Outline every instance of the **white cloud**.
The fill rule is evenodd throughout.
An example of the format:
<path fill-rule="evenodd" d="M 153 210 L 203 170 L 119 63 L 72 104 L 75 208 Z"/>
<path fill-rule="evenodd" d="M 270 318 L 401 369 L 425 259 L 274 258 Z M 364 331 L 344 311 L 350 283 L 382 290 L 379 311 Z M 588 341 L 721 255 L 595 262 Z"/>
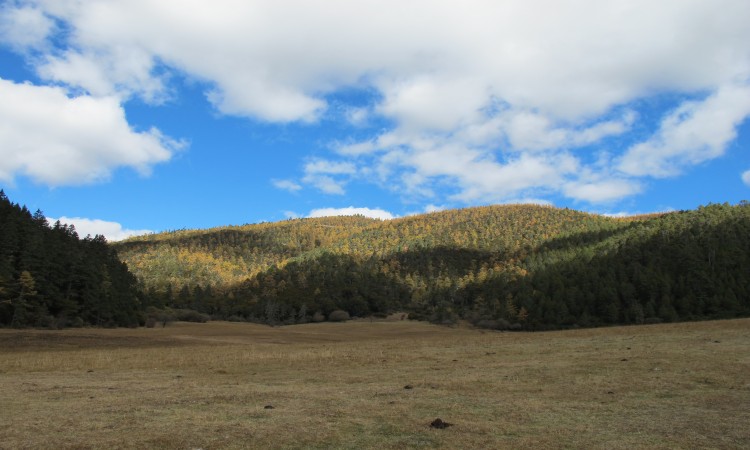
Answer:
<path fill-rule="evenodd" d="M 365 155 L 374 151 L 378 149 L 375 142 L 371 141 L 361 141 L 363 142 L 345 143 L 333 143 L 332 148 L 338 153 L 345 156 L 354 156 Z"/>
<path fill-rule="evenodd" d="M 52 225 L 58 220 L 60 223 L 74 226 L 78 235 L 82 238 L 88 235 L 93 237 L 97 235 L 102 235 L 106 237 L 108 241 L 117 241 L 125 239 L 129 237 L 153 233 L 153 230 L 133 230 L 124 228 L 120 223 L 105 221 L 97 219 L 91 219 L 75 217 L 69 218 L 64 216 L 59 218 L 47 218 L 48 222 Z"/>
<path fill-rule="evenodd" d="M 39 9 L 37 8 L 25 6 L 14 8 L 9 5 L 0 7 L 0 41 L 4 41 L 21 50 L 40 47 L 44 45 L 46 39 L 54 27 L 54 22 Z"/>
<path fill-rule="evenodd" d="M 307 162 L 304 168 L 305 175 L 302 179 L 303 182 L 313 186 L 327 194 L 342 195 L 345 193 L 344 187 L 347 183 L 350 177 L 356 174 L 357 170 L 354 164 L 350 162 L 337 162 L 319 159 Z M 343 178 L 336 179 L 331 175 L 335 175 Z"/>
<path fill-rule="evenodd" d="M 493 153 L 485 150 L 465 147 L 459 142 L 446 142 L 439 138 L 428 139 L 424 138 L 419 141 L 418 149 L 406 153 L 398 147 L 386 153 L 380 161 L 384 166 L 380 168 L 382 175 L 388 178 L 394 167 L 403 167 L 407 169 L 394 189 L 428 197 L 433 196 L 430 187 L 441 181 L 448 185 L 457 186 L 458 190 L 452 198 L 466 203 L 489 202 L 503 202 L 516 197 L 519 192 L 554 189 L 578 169 L 578 160 L 564 153 L 554 154 L 533 154 L 525 153 L 515 156 L 506 155 L 505 160 L 498 160 Z"/>
<path fill-rule="evenodd" d="M 303 178 L 304 182 L 313 186 L 323 192 L 328 194 L 341 195 L 345 194 L 344 185 L 345 187 L 346 181 L 338 180 L 326 175 L 308 175 Z"/>
<path fill-rule="evenodd" d="M 647 141 L 636 144 L 627 151 L 620 162 L 619 169 L 628 175 L 663 177 L 679 174 L 684 167 L 694 165 L 721 156 L 730 142 L 736 138 L 736 127 L 750 115 L 750 85 L 733 85 L 724 86 L 703 101 L 694 101 L 686 102 L 670 114 L 662 121 L 659 131 Z"/>
<path fill-rule="evenodd" d="M 750 187 L 750 170 L 748 170 L 743 173 L 742 173 L 741 177 L 743 181 L 746 185 Z"/>
<path fill-rule="evenodd" d="M 296 192 L 302 189 L 302 186 L 295 182 L 290 180 L 272 180 L 272 183 L 276 188 L 289 191 L 290 192 Z"/>
<path fill-rule="evenodd" d="M 532 109 L 553 118 L 577 119 L 597 115 L 661 86 L 689 90 L 711 88 L 747 74 L 750 32 L 745 25 L 750 6 L 745 0 L 690 1 L 678 0 L 617 2 L 544 0 L 500 3 L 489 0 L 473 0 L 458 5 L 453 2 L 368 0 L 336 3 L 302 0 L 285 2 L 224 0 L 209 3 L 177 0 L 148 1 L 118 0 L 97 3 L 40 0 L 27 2 L 42 12 L 67 23 L 73 30 L 67 37 L 70 55 L 86 59 L 110 75 L 112 88 L 149 92 L 156 75 L 138 61 L 134 77 L 131 65 L 117 66 L 119 55 L 159 62 L 212 83 L 212 99 L 223 112 L 274 121 L 314 120 L 328 107 L 324 95 L 345 86 L 374 87 L 384 98 L 376 110 L 406 126 L 447 130 L 480 116 L 479 111 L 498 99 L 520 109 Z M 85 80 L 68 79 L 86 87 Z"/>
<path fill-rule="evenodd" d="M 96 96 L 108 96 L 125 98 L 136 94 L 149 103 L 161 103 L 168 95 L 162 77 L 152 74 L 154 63 L 150 54 L 137 47 L 124 46 L 116 48 L 105 54 L 94 52 L 88 54 L 75 51 L 67 51 L 62 56 L 48 55 L 37 71 L 42 78 L 55 82 L 63 82 L 68 85 L 84 88 L 89 94 Z"/>
<path fill-rule="evenodd" d="M 664 207 L 656 211 L 646 212 L 620 211 L 616 212 L 591 212 L 594 214 L 599 214 L 603 216 L 617 218 L 624 218 L 642 215 L 657 214 L 664 214 L 676 211 L 671 207 Z"/>
<path fill-rule="evenodd" d="M 631 180 L 623 179 L 606 179 L 592 182 L 578 181 L 567 183 L 564 187 L 563 192 L 568 197 L 593 203 L 604 203 L 613 201 L 642 192 L 642 186 L 638 183 Z"/>
<path fill-rule="evenodd" d="M 535 197 L 547 193 L 559 193 L 587 201 L 611 201 L 640 192 L 634 177 L 675 175 L 687 167 L 721 155 L 748 114 L 747 90 L 750 77 L 750 3 L 746 0 L 677 0 L 613 2 L 594 0 L 467 1 L 463 2 L 372 0 L 337 2 L 302 0 L 277 1 L 111 0 L 104 2 L 61 2 L 57 0 L 27 0 L 5 8 L 2 39 L 17 47 L 37 46 L 50 32 L 61 46 L 32 59 L 44 79 L 95 95 L 125 99 L 136 96 L 155 103 L 169 96 L 169 73 L 179 73 L 204 84 L 210 100 L 221 113 L 274 122 L 315 122 L 329 113 L 329 95 L 354 88 L 373 94 L 374 104 L 344 110 L 349 122 L 359 127 L 377 115 L 389 127 L 335 149 L 346 161 L 313 161 L 306 164 L 301 182 L 332 194 L 341 194 L 350 179 L 364 176 L 407 195 L 433 197 L 442 185 L 453 189 L 453 199 L 465 202 Z M 622 159 L 611 158 L 608 166 L 587 166 L 581 148 L 641 129 L 643 118 L 627 111 L 638 101 L 666 91 L 675 94 L 710 93 L 705 102 L 689 103 L 665 119 L 659 131 L 631 148 Z M 65 25 L 56 30 L 50 17 Z"/>
<path fill-rule="evenodd" d="M 327 208 L 315 209 L 311 211 L 308 217 L 312 218 L 336 216 L 344 216 L 361 215 L 367 217 L 383 220 L 390 220 L 396 218 L 392 213 L 381 209 L 372 209 L 364 207 L 355 207 L 352 206 L 344 208 Z"/>
<path fill-rule="evenodd" d="M 107 179 L 113 170 L 119 167 L 131 167 L 143 174 L 148 174 L 154 164 L 168 161 L 174 152 L 183 145 L 164 136 L 156 129 L 138 133 L 128 126 L 123 108 L 116 99 L 109 97 L 98 98 L 85 95 L 70 98 L 62 88 L 17 84 L 0 78 L 0 180 L 12 182 L 16 175 L 25 175 L 37 182 L 52 186 L 85 184 Z"/>
<path fill-rule="evenodd" d="M 354 164 L 349 162 L 334 162 L 326 160 L 314 160 L 306 164 L 304 169 L 306 174 L 353 174 L 356 172 L 356 168 Z"/>
<path fill-rule="evenodd" d="M 575 127 L 557 126 L 549 117 L 527 111 L 511 111 L 507 114 L 500 117 L 507 122 L 503 127 L 513 150 L 548 150 L 563 147 L 579 147 L 598 142 L 606 137 L 622 134 L 628 130 L 634 121 L 635 113 L 628 111 L 621 118 L 599 122 L 587 127 Z"/>

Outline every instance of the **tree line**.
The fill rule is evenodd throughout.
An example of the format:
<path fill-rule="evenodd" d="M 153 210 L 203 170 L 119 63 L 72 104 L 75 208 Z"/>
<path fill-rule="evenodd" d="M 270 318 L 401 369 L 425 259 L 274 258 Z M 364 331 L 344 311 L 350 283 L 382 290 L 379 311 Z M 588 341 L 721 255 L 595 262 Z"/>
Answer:
<path fill-rule="evenodd" d="M 58 327 L 91 325 L 98 326 L 136 326 L 143 322 L 142 305 L 137 278 L 129 270 L 103 236 L 79 238 L 74 227 L 57 222 L 50 226 L 40 210 L 32 214 L 26 207 L 13 203 L 0 190 L 0 326 L 27 327 Z"/>

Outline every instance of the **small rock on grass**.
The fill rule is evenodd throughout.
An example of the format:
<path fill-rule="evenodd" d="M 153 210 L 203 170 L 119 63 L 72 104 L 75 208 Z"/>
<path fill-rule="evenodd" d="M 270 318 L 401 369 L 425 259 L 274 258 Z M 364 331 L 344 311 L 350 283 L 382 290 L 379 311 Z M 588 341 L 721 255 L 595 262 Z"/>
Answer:
<path fill-rule="evenodd" d="M 438 418 L 431 422 L 430 426 L 433 428 L 440 429 L 444 429 L 448 427 L 453 425 L 453 424 L 446 422 L 439 418 Z"/>
<path fill-rule="evenodd" d="M 268 405 L 264 406 L 264 409 L 268 410 L 273 409 L 274 409 L 276 408 L 272 405 Z"/>

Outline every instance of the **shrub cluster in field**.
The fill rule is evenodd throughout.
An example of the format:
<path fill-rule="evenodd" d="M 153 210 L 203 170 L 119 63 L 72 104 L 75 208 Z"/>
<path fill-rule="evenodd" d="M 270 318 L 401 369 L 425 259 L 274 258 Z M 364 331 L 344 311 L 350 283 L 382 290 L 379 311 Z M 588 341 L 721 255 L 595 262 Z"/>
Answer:
<path fill-rule="evenodd" d="M 145 327 L 152 328 L 159 324 L 163 327 L 174 321 L 180 321 L 201 323 L 205 323 L 210 320 L 210 316 L 204 313 L 188 309 L 176 309 L 168 308 L 160 309 L 152 307 L 148 307 L 146 313 Z"/>
<path fill-rule="evenodd" d="M 162 308 L 148 307 L 146 313 L 145 326 L 149 328 L 153 328 L 159 324 L 163 327 L 172 322 L 177 321 L 204 323 L 212 319 L 208 314 L 189 309 L 171 308 Z M 319 310 L 310 317 L 302 316 L 296 322 L 287 321 L 279 323 L 270 323 L 273 325 L 286 325 L 301 324 L 311 322 L 323 322 L 327 320 L 331 322 L 344 322 L 350 320 L 350 316 L 348 312 L 341 310 L 335 310 L 330 313 L 327 318 Z M 236 322 L 248 322 L 245 318 L 238 316 L 231 316 L 226 320 Z"/>

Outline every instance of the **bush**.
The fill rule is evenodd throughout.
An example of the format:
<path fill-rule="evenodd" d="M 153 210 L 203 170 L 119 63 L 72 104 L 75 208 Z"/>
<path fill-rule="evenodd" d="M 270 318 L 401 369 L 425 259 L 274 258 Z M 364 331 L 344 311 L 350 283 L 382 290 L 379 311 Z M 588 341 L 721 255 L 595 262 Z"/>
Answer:
<path fill-rule="evenodd" d="M 430 322 L 434 324 L 443 325 L 455 325 L 458 321 L 458 317 L 451 309 L 440 307 L 430 316 Z"/>
<path fill-rule="evenodd" d="M 507 330 L 511 328 L 510 324 L 507 320 L 503 319 L 492 320 L 488 319 L 483 319 L 477 322 L 476 326 L 480 328 L 495 330 Z"/>
<path fill-rule="evenodd" d="M 429 321 L 431 317 L 423 312 L 420 312 L 414 311 L 416 312 L 409 312 L 408 315 L 408 320 L 417 321 Z"/>
<path fill-rule="evenodd" d="M 175 318 L 177 321 L 181 321 L 201 323 L 205 323 L 210 320 L 210 316 L 206 314 L 196 311 L 188 309 L 175 309 L 174 312 Z"/>
<path fill-rule="evenodd" d="M 161 323 L 163 327 L 173 321 L 181 321 L 203 323 L 207 322 L 212 318 L 208 315 L 191 309 L 175 309 L 167 308 L 161 309 L 153 307 L 148 307 L 146 311 L 146 322 L 152 320 L 157 323 Z"/>
<path fill-rule="evenodd" d="M 336 322 L 342 322 L 346 321 L 350 319 L 350 316 L 348 312 L 341 310 L 336 310 L 332 312 L 331 312 L 328 317 L 329 321 Z"/>
<path fill-rule="evenodd" d="M 319 311 L 312 316 L 312 321 L 317 323 L 325 321 L 325 316 Z"/>

